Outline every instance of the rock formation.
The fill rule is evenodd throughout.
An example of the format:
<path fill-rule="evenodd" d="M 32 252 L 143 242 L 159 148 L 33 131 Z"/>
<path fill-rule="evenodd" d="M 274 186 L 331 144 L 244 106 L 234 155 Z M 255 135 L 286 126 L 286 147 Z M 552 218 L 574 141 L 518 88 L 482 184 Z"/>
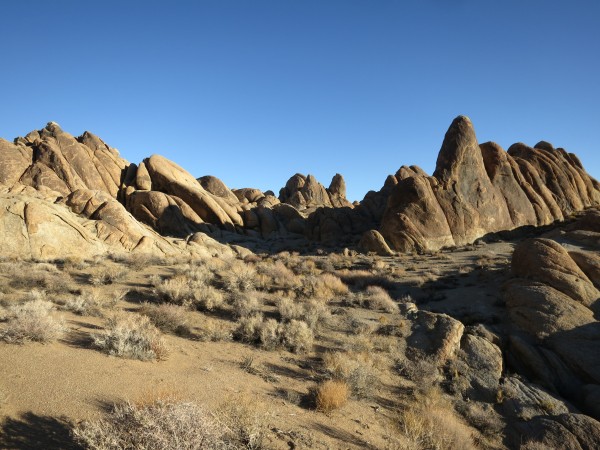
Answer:
<path fill-rule="evenodd" d="M 600 281 L 596 269 L 599 263 L 597 252 L 600 246 L 591 247 L 570 252 L 552 239 L 530 239 L 518 245 L 513 255 L 512 267 L 515 278 L 507 285 L 505 298 L 509 314 L 515 328 L 509 339 L 509 360 L 514 368 L 551 391 L 559 394 L 569 400 L 587 414 L 600 420 L 600 410 L 597 403 L 600 393 L 600 354 L 598 350 L 600 343 L 600 292 L 598 286 Z"/>
<path fill-rule="evenodd" d="M 488 233 L 516 228 L 525 225 L 545 225 L 600 202 L 600 185 L 585 172 L 576 156 L 561 149 L 555 149 L 544 141 L 532 148 L 516 143 L 506 153 L 495 143 L 478 144 L 471 121 L 467 117 L 461 116 L 454 120 L 445 136 L 433 176 L 429 177 L 421 171 L 404 167 L 398 172 L 383 217 L 380 231 L 391 247 L 397 250 L 435 250 L 443 247 L 467 244 Z"/>
<path fill-rule="evenodd" d="M 336 173 L 327 189 L 311 175 L 296 174 L 289 179 L 276 198 L 272 192 L 249 188 L 231 190 L 215 176 L 197 178 L 178 165 L 159 155 L 153 155 L 136 165 L 128 162 L 96 136 L 88 132 L 77 138 L 65 132 L 55 123 L 16 139 L 13 143 L 0 139 L 0 184 L 7 199 L 19 194 L 65 206 L 81 218 L 95 221 L 96 236 L 103 242 L 125 251 L 138 248 L 142 237 L 160 243 L 164 236 L 189 240 L 195 233 L 205 233 L 223 241 L 240 243 L 242 238 L 264 243 L 264 248 L 279 240 L 308 239 L 330 245 L 358 246 L 366 250 L 388 255 L 395 251 L 431 250 L 470 243 L 488 233 L 529 225 L 545 225 L 600 202 L 600 185 L 586 173 L 577 157 L 544 141 L 532 148 L 516 143 L 506 152 L 493 142 L 478 145 L 471 121 L 462 116 L 455 119 L 446 134 L 432 177 L 416 166 L 404 166 L 387 178 L 380 191 L 369 191 L 361 203 L 353 204 L 346 199 L 346 186 L 342 176 Z M 596 239 L 587 231 L 578 229 L 581 239 Z"/>

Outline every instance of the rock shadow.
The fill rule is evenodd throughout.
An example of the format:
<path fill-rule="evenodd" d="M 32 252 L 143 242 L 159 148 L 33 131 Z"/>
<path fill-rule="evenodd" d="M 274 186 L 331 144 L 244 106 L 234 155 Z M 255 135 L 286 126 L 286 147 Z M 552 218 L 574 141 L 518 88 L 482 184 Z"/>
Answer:
<path fill-rule="evenodd" d="M 6 418 L 0 426 L 0 448 L 4 449 L 25 450 L 37 450 L 41 449 L 50 450 L 82 450 L 84 447 L 77 443 L 72 435 L 72 425 L 65 419 L 39 415 L 29 412 L 23 414 L 18 418 Z"/>

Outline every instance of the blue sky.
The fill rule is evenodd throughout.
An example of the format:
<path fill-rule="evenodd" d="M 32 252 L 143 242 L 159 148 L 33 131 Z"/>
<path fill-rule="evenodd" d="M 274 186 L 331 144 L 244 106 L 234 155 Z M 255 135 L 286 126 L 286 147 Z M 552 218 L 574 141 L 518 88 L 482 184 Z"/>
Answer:
<path fill-rule="evenodd" d="M 380 189 L 387 175 L 403 165 L 417 164 L 431 174 L 445 132 L 455 115 L 464 114 L 472 118 L 480 142 L 494 140 L 505 148 L 518 141 L 533 145 L 542 138 L 578 154 L 591 175 L 600 177 L 598 138 L 600 123 L 600 1 L 529 0 L 525 1 L 461 0 L 380 1 L 354 0 L 80 1 L 59 0 L 49 1 L 2 1 L 0 35 L 0 136 L 11 139 L 54 120 L 75 136 L 88 129 L 119 150 L 124 158 L 136 163 L 153 153 L 163 154 L 197 176 L 212 174 L 231 187 L 255 187 L 277 191 L 293 173 L 312 173 L 326 186 L 337 171 L 345 176 L 350 200 L 361 199 L 369 189 Z"/>

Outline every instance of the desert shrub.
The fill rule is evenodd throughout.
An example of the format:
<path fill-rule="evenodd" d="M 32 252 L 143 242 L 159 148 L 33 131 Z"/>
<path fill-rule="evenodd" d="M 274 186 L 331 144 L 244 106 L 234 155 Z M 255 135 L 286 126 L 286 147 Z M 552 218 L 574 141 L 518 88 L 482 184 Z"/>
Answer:
<path fill-rule="evenodd" d="M 104 308 L 109 308 L 113 307 L 122 299 L 124 292 L 118 292 L 106 297 L 101 291 L 95 289 L 83 291 L 80 295 L 68 297 L 62 306 L 62 308 L 79 315 L 102 317 Z"/>
<path fill-rule="evenodd" d="M 366 302 L 369 308 L 375 310 L 382 310 L 389 313 L 393 313 L 398 311 L 398 306 L 389 295 L 387 291 L 382 288 L 378 286 L 369 286 L 366 290 Z"/>
<path fill-rule="evenodd" d="M 238 317 L 245 317 L 259 310 L 261 305 L 257 291 L 238 291 L 231 294 L 232 306 L 233 310 L 233 314 Z"/>
<path fill-rule="evenodd" d="M 290 322 L 283 325 L 281 330 L 282 342 L 284 346 L 293 352 L 298 353 L 304 353 L 310 351 L 313 345 L 314 337 L 313 331 L 308 326 L 305 321 L 291 320 Z"/>
<path fill-rule="evenodd" d="M 111 355 L 128 358 L 141 360 L 164 359 L 167 354 L 166 345 L 158 329 L 153 325 L 148 317 L 135 314 L 125 314 L 121 315 L 115 315 L 107 320 L 105 328 L 103 332 L 92 335 L 94 345 L 100 349 Z"/>
<path fill-rule="evenodd" d="M 301 259 L 297 259 L 296 257 L 292 257 L 288 259 L 288 264 L 296 274 L 303 274 L 309 276 L 316 276 L 319 272 L 316 262 L 312 259 L 307 258 Z"/>
<path fill-rule="evenodd" d="M 435 359 L 431 357 L 424 357 L 413 360 L 403 357 L 396 361 L 396 369 L 399 374 L 418 384 L 420 388 L 425 389 L 430 388 L 436 385 L 440 378 L 440 373 Z"/>
<path fill-rule="evenodd" d="M 241 317 L 238 321 L 238 325 L 234 333 L 234 337 L 239 340 L 243 342 L 253 343 L 258 341 L 260 337 L 260 332 L 262 327 L 263 321 L 263 317 L 261 313 L 254 313 L 254 314 Z"/>
<path fill-rule="evenodd" d="M 161 280 L 156 284 L 154 286 L 154 293 L 160 298 L 165 301 L 176 304 L 181 305 L 191 302 L 193 299 L 193 290 L 189 279 L 183 275 L 178 275 L 171 278 Z"/>
<path fill-rule="evenodd" d="M 267 350 L 271 350 L 277 348 L 281 343 L 281 327 L 279 323 L 274 319 L 271 318 L 264 321 L 261 325 L 260 331 L 259 333 L 261 346 Z"/>
<path fill-rule="evenodd" d="M 227 438 L 228 447 L 225 449 L 243 449 L 256 450 L 264 448 L 263 444 L 264 438 L 268 429 L 268 425 L 265 419 L 265 407 L 258 398 L 247 394 L 240 394 L 225 399 L 215 412 L 216 417 L 225 426 L 228 431 Z"/>
<path fill-rule="evenodd" d="M 89 274 L 89 280 L 92 285 L 102 285 L 111 284 L 123 279 L 127 272 L 126 268 L 114 265 L 109 266 L 100 266 L 96 268 L 93 272 Z"/>
<path fill-rule="evenodd" d="M 233 337 L 233 328 L 231 323 L 208 317 L 203 317 L 202 323 L 197 334 L 199 340 L 216 342 L 223 341 L 230 341 Z"/>
<path fill-rule="evenodd" d="M 282 297 L 279 301 L 278 305 L 278 309 L 280 316 L 283 321 L 288 321 L 294 319 L 298 320 L 302 318 L 304 314 L 304 308 L 302 304 L 294 299 L 289 297 Z"/>
<path fill-rule="evenodd" d="M 144 303 L 138 312 L 148 317 L 153 324 L 162 331 L 172 333 L 179 335 L 188 335 L 192 332 L 189 323 L 189 310 L 185 307 L 172 304 L 158 304 Z"/>
<path fill-rule="evenodd" d="M 32 289 L 24 296 L 24 300 L 27 302 L 34 301 L 42 301 L 47 300 L 47 295 L 45 291 L 43 290 L 36 289 Z"/>
<path fill-rule="evenodd" d="M 346 382 L 339 380 L 327 380 L 317 387 L 316 392 L 315 401 L 317 410 L 321 412 L 328 413 L 343 406 L 347 402 L 349 395 L 349 390 Z"/>
<path fill-rule="evenodd" d="M 304 277 L 301 292 L 305 297 L 315 299 L 321 300 L 326 302 L 331 300 L 338 296 L 346 294 L 350 291 L 348 288 L 337 276 L 327 273 L 325 273 L 318 276 L 311 275 Z"/>
<path fill-rule="evenodd" d="M 349 388 L 353 396 L 357 398 L 365 398 L 370 396 L 380 383 L 379 376 L 373 365 L 368 353 L 336 352 L 326 353 L 323 359 L 324 367 L 333 379 L 341 380 L 345 382 Z"/>
<path fill-rule="evenodd" d="M 207 285 L 202 287 L 196 288 L 193 293 L 193 302 L 197 309 L 205 311 L 211 311 L 220 307 L 224 304 L 225 299 L 223 293 L 217 289 L 211 286 Z"/>
<path fill-rule="evenodd" d="M 187 265 L 180 266 L 176 268 L 176 274 L 183 277 L 187 278 L 191 283 L 199 286 L 208 285 L 213 281 L 214 277 L 214 272 L 206 265 L 195 265 L 185 264 Z"/>
<path fill-rule="evenodd" d="M 194 449 L 220 450 L 228 448 L 229 434 L 227 427 L 211 414 L 198 405 L 188 402 L 158 401 L 154 403 L 138 405 L 130 402 L 114 406 L 105 419 L 91 422 L 84 422 L 74 427 L 73 434 L 79 443 L 91 449 L 117 449 L 190 450 Z"/>
<path fill-rule="evenodd" d="M 231 292 L 243 291 L 243 292 L 252 290 L 255 286 L 257 275 L 256 271 L 253 266 L 234 259 L 233 262 L 226 269 L 223 273 L 222 277 L 225 288 Z"/>
<path fill-rule="evenodd" d="M 26 341 L 33 341 L 46 343 L 58 339 L 63 333 L 65 329 L 64 325 L 62 321 L 51 316 L 51 311 L 55 308 L 51 302 L 44 300 L 34 300 L 18 305 L 13 306 L 8 308 L 5 314 L 5 318 L 6 322 L 4 330 L 0 330 L 0 339 L 10 343 L 22 343 Z"/>
<path fill-rule="evenodd" d="M 9 285 L 13 288 L 17 289 L 28 290 L 36 289 L 43 290 L 47 292 L 58 293 L 68 292 L 71 288 L 70 278 L 65 279 L 65 276 L 57 271 L 50 272 L 27 267 L 22 264 L 17 264 L 6 271 L 4 274 L 10 277 Z"/>
<path fill-rule="evenodd" d="M 418 402 L 402 411 L 397 419 L 396 436 L 396 447 L 403 450 L 431 450 L 473 450 L 477 448 L 474 443 L 472 431 L 460 420 L 452 409 L 451 405 L 439 400 L 435 396 L 431 399 Z"/>
<path fill-rule="evenodd" d="M 259 284 L 261 288 L 266 289 L 270 288 L 287 289 L 293 289 L 299 287 L 301 284 L 300 278 L 296 275 L 280 261 L 276 261 L 273 263 L 264 263 L 257 266 L 257 270 L 259 275 Z"/>
<path fill-rule="evenodd" d="M 311 299 L 303 304 L 304 312 L 302 317 L 309 327 L 310 329 L 315 330 L 320 324 L 324 323 L 328 320 L 331 315 L 330 309 L 323 303 L 313 299 Z"/>

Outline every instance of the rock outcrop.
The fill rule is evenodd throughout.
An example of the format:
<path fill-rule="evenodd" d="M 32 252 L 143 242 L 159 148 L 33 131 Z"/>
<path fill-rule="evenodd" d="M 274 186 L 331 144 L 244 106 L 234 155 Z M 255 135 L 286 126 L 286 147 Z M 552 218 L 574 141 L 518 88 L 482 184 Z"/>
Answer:
<path fill-rule="evenodd" d="M 416 250 L 436 250 L 443 247 L 467 244 L 486 234 L 527 225 L 545 225 L 600 202 L 599 184 L 585 172 L 576 156 L 543 142 L 532 148 L 516 143 L 506 152 L 493 142 L 478 145 L 472 123 L 467 117 L 461 116 L 454 120 L 445 136 L 433 176 L 429 177 L 420 170 L 404 167 L 398 172 L 382 220 L 380 231 L 392 248 L 401 251 Z"/>
<path fill-rule="evenodd" d="M 342 176 L 336 173 L 327 189 L 311 175 L 296 174 L 289 179 L 277 198 L 272 192 L 249 188 L 231 190 L 215 176 L 196 178 L 180 166 L 159 155 L 153 155 L 136 165 L 128 162 L 96 136 L 88 132 L 78 137 L 71 136 L 54 123 L 10 142 L 0 139 L 0 184 L 6 192 L 31 194 L 50 201 L 64 203 L 74 213 L 98 222 L 99 236 L 126 249 L 134 248 L 142 235 L 139 221 L 162 236 L 182 238 L 201 232 L 223 239 L 227 233 L 268 242 L 303 238 L 334 246 L 358 246 L 368 251 L 391 255 L 395 251 L 433 250 L 470 243 L 485 234 L 528 225 L 546 225 L 587 207 L 600 204 L 600 185 L 586 173 L 577 157 L 544 141 L 532 148 L 516 143 L 506 152 L 494 143 L 478 144 L 471 121 L 462 116 L 455 119 L 446 134 L 432 177 L 416 166 L 404 166 L 387 178 L 380 191 L 369 191 L 361 203 L 351 204 L 346 197 L 346 185 Z M 572 230 L 573 239 L 595 242 L 600 240 L 600 230 Z M 588 258 L 585 273 L 596 273 L 599 266 Z M 585 255 L 573 256 L 582 260 Z"/>
<path fill-rule="evenodd" d="M 600 343 L 600 293 L 592 280 L 586 275 L 586 271 L 596 277 L 591 260 L 584 251 L 569 252 L 555 241 L 548 239 L 530 239 L 519 244 L 513 254 L 512 267 L 515 278 L 508 283 L 505 296 L 509 314 L 515 327 L 514 333 L 510 336 L 509 359 L 513 367 L 550 390 L 568 399 L 588 414 L 600 419 L 599 411 L 589 400 L 600 391 L 600 354 L 598 350 Z"/>
<path fill-rule="evenodd" d="M 281 202 L 290 204 L 299 210 L 322 207 L 337 207 L 335 208 L 347 207 L 352 208 L 353 206 L 346 198 L 346 185 L 342 175 L 336 173 L 331 182 L 329 188 L 326 188 L 312 175 L 305 176 L 301 174 L 296 174 L 287 181 L 286 186 L 280 190 L 279 199 Z"/>

